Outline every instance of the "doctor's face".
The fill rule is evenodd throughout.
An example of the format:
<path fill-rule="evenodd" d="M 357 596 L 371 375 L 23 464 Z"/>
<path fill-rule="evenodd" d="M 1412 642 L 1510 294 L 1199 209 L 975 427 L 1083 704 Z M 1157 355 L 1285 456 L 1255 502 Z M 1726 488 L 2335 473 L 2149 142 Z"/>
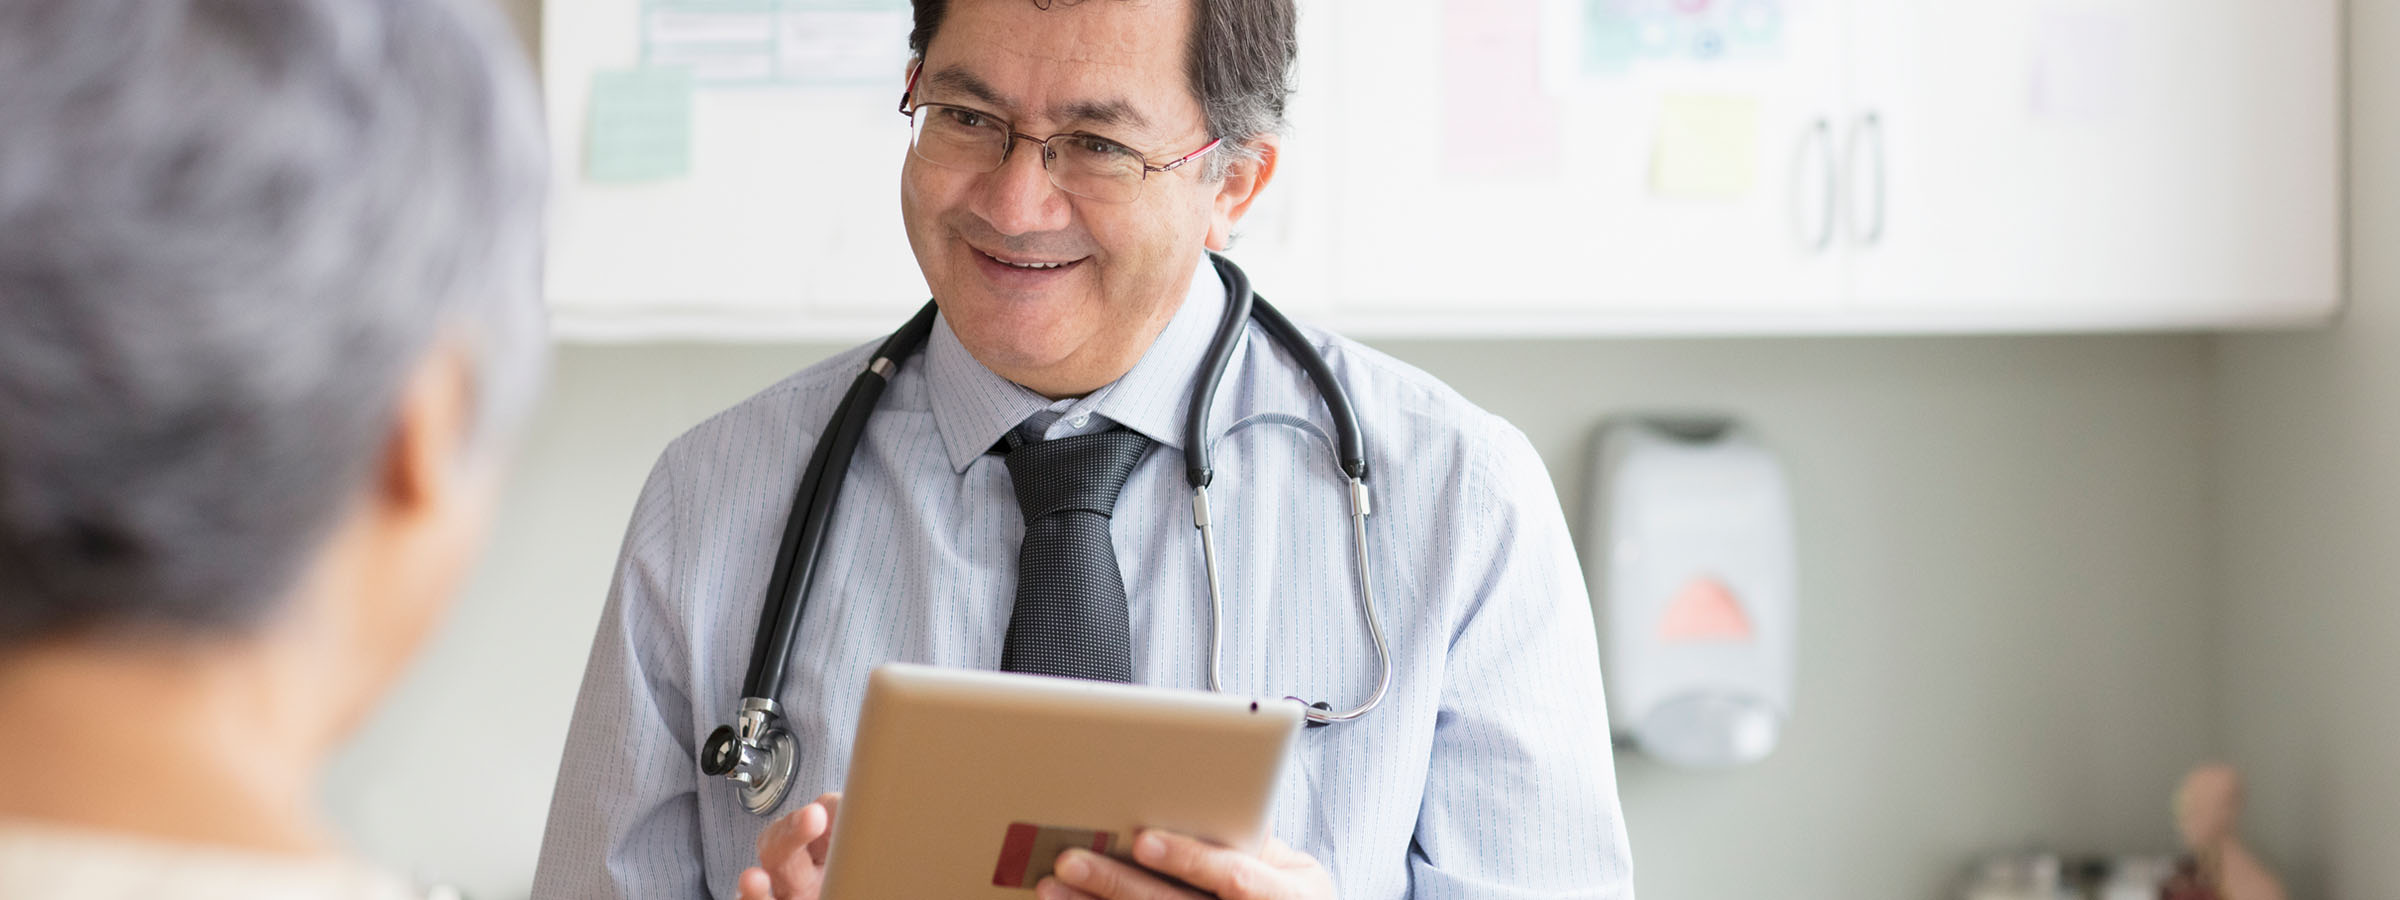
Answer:
<path fill-rule="evenodd" d="M 1042 147 L 1019 139 L 995 171 L 979 172 L 909 154 L 902 177 L 902 212 L 913 251 L 949 323 L 978 361 L 1002 376 L 1052 397 L 1081 395 L 1106 384 L 1130 369 L 1179 307 L 1202 252 L 1247 205 L 1224 202 L 1226 181 L 1204 182 L 1205 156 L 1169 172 L 1150 172 L 1133 198 L 1113 203 L 1061 191 L 1044 169 Z M 945 126 L 1001 127 L 1040 138 L 1067 132 L 1105 137 L 1160 166 L 1210 143 L 1202 112 L 1185 70 L 1192 12 L 1188 0 L 1098 0 L 1040 8 L 1031 0 L 954 0 L 927 48 L 912 101 L 965 108 L 938 112 Z"/>

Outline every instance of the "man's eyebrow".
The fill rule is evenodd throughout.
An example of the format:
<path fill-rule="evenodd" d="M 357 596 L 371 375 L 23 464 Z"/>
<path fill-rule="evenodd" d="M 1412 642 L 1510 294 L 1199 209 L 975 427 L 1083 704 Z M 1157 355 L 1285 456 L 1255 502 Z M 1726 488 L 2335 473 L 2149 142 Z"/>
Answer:
<path fill-rule="evenodd" d="M 1104 125 L 1127 125 L 1139 129 L 1149 129 L 1150 122 L 1128 102 L 1121 98 L 1097 101 L 1078 101 L 1064 106 L 1065 120 L 1071 122 L 1089 122 Z"/>
<path fill-rule="evenodd" d="M 1017 105 L 974 74 L 955 67 L 949 67 L 932 74 L 928 80 L 928 87 L 963 93 L 1006 112 L 1014 113 Z"/>
<path fill-rule="evenodd" d="M 1069 103 L 1059 110 L 1063 121 L 1090 123 L 1107 126 L 1128 126 L 1139 129 L 1148 129 L 1152 123 L 1130 103 L 1120 97 L 1101 100 L 1088 100 Z M 947 67 L 931 74 L 927 79 L 928 87 L 943 91 L 964 94 L 1012 116 L 1021 116 L 1023 112 L 1014 100 L 1005 96 L 973 73 L 957 67 Z"/>

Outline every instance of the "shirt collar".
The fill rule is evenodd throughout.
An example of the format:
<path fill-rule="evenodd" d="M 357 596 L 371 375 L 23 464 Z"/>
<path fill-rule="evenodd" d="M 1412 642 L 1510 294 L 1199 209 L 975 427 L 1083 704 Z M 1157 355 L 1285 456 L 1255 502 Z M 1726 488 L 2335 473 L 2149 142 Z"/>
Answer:
<path fill-rule="evenodd" d="M 1225 288 L 1204 253 L 1183 303 L 1147 351 L 1125 375 L 1085 397 L 1067 403 L 1053 423 L 1070 421 L 1087 414 L 1101 416 L 1171 448 L 1182 449 L 1182 427 L 1196 372 L 1206 354 L 1227 303 Z M 925 349 L 931 409 L 953 469 L 962 473 L 1013 428 L 1056 403 L 993 372 L 971 357 L 944 316 L 938 317 Z"/>

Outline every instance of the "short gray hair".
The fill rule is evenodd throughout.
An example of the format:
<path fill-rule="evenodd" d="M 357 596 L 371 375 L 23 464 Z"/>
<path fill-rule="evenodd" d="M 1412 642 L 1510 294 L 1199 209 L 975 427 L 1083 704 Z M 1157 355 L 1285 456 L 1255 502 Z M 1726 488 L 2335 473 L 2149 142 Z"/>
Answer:
<path fill-rule="evenodd" d="M 493 10 L 458 0 L 0 0 L 0 648 L 101 627 L 209 633 L 250 628 L 270 616 L 382 458 L 404 379 L 440 343 L 458 342 L 476 365 L 477 445 L 522 418 L 546 368 L 539 286 L 545 159 L 539 114 L 525 62 Z"/>
<path fill-rule="evenodd" d="M 1195 97 L 1202 103 L 1207 131 L 1225 143 L 1207 157 L 1202 177 L 1220 180 L 1235 163 L 1256 160 L 1260 155 L 1251 142 L 1262 135 L 1289 133 L 1285 110 L 1291 90 L 1290 73 L 1297 51 L 1295 0 L 1192 0 L 1195 18 L 1187 42 L 1187 74 Z M 912 0 L 914 17 L 908 45 L 913 56 L 921 61 L 948 10 L 951 0 Z M 1056 3 L 1073 4 L 1082 0 L 1026 0 L 1045 9 Z"/>

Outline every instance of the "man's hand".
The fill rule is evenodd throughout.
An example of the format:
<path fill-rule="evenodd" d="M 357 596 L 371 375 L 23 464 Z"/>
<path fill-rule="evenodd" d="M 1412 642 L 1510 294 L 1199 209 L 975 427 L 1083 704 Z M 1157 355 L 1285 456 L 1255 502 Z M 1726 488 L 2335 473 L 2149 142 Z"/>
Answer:
<path fill-rule="evenodd" d="M 1038 900 L 1190 900 L 1212 896 L 1228 900 L 1332 900 L 1336 894 L 1329 872 L 1313 858 L 1271 838 L 1259 857 L 1167 832 L 1148 829 L 1137 835 L 1132 852 L 1140 868 L 1087 850 L 1070 850 L 1060 855 L 1051 876 L 1037 884 Z M 1182 881 L 1182 885 L 1173 884 L 1161 875 Z"/>
<path fill-rule="evenodd" d="M 759 836 L 757 844 L 760 866 L 744 870 L 737 881 L 739 900 L 815 900 L 819 896 L 829 844 L 833 818 L 841 798 L 840 792 L 828 792 L 811 803 L 772 822 Z"/>

